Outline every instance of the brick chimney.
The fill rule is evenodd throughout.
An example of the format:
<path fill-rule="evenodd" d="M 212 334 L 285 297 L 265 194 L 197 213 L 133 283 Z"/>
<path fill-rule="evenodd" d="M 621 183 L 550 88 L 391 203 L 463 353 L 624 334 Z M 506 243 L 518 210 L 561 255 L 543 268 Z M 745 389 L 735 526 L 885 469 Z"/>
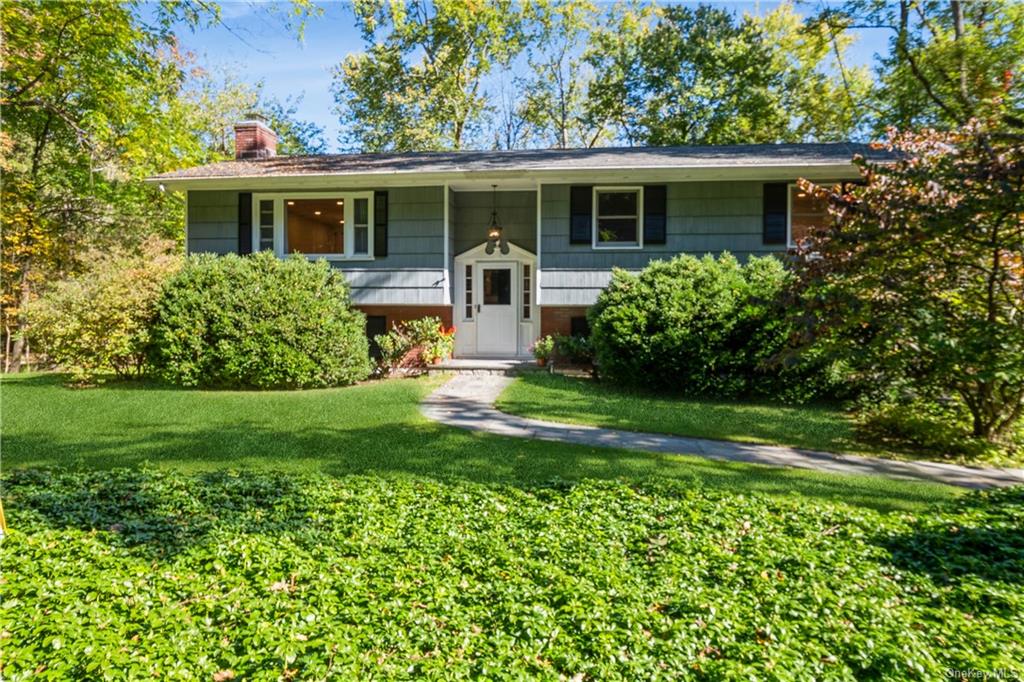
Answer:
<path fill-rule="evenodd" d="M 267 159 L 276 156 L 277 134 L 267 126 L 265 117 L 258 114 L 250 114 L 247 120 L 235 124 L 235 160 Z"/>

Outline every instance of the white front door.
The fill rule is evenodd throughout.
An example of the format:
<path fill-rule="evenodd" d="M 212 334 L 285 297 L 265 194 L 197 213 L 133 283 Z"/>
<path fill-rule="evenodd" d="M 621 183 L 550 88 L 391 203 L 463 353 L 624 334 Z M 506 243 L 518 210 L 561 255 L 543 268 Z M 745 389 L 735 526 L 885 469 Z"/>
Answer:
<path fill-rule="evenodd" d="M 476 325 L 477 335 L 477 352 L 481 354 L 494 355 L 513 355 L 517 354 L 518 340 L 517 308 L 519 280 L 517 262 L 479 262 L 478 308 Z"/>

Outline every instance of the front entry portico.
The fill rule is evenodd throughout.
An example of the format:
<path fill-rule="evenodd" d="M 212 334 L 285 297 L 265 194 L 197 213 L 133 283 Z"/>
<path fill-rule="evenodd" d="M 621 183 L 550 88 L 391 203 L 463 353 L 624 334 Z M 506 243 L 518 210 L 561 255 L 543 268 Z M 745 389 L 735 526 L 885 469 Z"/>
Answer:
<path fill-rule="evenodd" d="M 536 338 L 539 327 L 538 312 L 535 304 L 535 254 L 509 243 L 508 252 L 503 254 L 497 247 L 487 254 L 486 242 L 457 255 L 454 260 L 455 290 L 453 317 L 456 325 L 455 357 L 524 357 L 529 355 L 529 348 Z"/>

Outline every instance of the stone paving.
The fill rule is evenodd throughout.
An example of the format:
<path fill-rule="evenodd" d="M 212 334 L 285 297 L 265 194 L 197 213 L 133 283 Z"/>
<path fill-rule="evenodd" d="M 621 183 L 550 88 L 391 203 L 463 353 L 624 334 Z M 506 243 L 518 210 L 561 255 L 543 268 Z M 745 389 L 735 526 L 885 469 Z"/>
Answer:
<path fill-rule="evenodd" d="M 922 479 L 970 488 L 983 488 L 1024 484 L 1024 469 L 973 467 L 942 463 L 894 460 L 819 452 L 781 446 L 750 444 L 647 433 L 544 421 L 506 414 L 494 408 L 494 402 L 514 378 L 495 374 L 458 374 L 424 400 L 420 409 L 428 418 L 454 427 L 506 436 L 658 453 L 695 455 L 712 459 L 809 469 L 830 473 L 879 475 L 902 479 Z"/>

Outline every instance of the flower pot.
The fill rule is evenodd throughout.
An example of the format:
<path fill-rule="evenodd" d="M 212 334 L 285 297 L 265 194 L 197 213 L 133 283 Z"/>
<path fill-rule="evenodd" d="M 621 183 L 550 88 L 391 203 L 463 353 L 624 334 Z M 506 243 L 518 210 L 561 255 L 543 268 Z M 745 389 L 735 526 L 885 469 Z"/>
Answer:
<path fill-rule="evenodd" d="M 547 360 L 547 358 L 536 358 L 538 366 L 542 367 L 546 366 Z"/>
<path fill-rule="evenodd" d="M 440 357 L 436 357 L 432 359 L 432 363 L 436 365 L 441 363 L 442 362 L 442 358 Z"/>

